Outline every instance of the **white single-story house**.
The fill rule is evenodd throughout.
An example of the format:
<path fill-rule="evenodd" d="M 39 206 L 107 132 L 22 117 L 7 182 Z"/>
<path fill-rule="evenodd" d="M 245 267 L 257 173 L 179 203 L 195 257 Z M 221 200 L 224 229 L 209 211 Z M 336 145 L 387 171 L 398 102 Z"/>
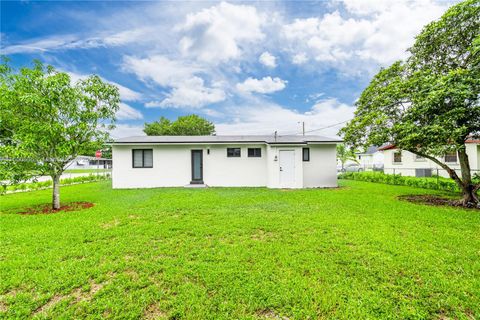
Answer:
<path fill-rule="evenodd" d="M 356 153 L 356 157 L 359 165 L 365 171 L 372 170 L 377 167 L 378 169 L 383 168 L 384 156 L 383 152 L 379 151 L 378 147 L 374 146 L 368 146 L 364 152 L 360 152 Z"/>
<path fill-rule="evenodd" d="M 400 174 L 406 176 L 411 176 L 424 177 L 438 174 L 440 176 L 449 177 L 447 172 L 431 160 L 420 157 L 407 151 L 400 150 L 393 145 L 386 145 L 378 149 L 384 153 L 384 172 L 390 174 Z M 472 173 L 480 173 L 480 140 L 476 139 L 468 139 L 465 144 L 467 153 L 471 167 Z M 454 170 L 459 174 L 461 173 L 457 152 L 453 152 L 445 155 L 441 160 Z"/>
<path fill-rule="evenodd" d="M 340 140 L 317 136 L 286 136 L 244 135 L 242 136 L 138 136 L 119 139 L 112 144 L 112 158 L 115 164 L 112 172 L 113 188 L 144 188 L 185 186 L 198 185 L 232 187 L 256 187 L 265 186 L 271 188 L 300 188 L 337 187 L 336 160 L 336 145 Z"/>

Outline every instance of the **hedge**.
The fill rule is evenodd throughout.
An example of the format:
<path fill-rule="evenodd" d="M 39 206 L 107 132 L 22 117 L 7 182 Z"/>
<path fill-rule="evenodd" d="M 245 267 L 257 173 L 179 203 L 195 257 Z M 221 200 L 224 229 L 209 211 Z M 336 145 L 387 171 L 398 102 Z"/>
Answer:
<path fill-rule="evenodd" d="M 345 173 L 341 173 L 338 177 L 339 179 L 354 180 L 373 182 L 394 185 L 410 186 L 419 188 L 439 190 L 454 192 L 458 192 L 460 191 L 456 183 L 452 179 L 440 177 L 430 177 L 422 178 L 407 176 L 403 176 L 399 174 L 386 174 L 382 172 L 347 172 Z"/>
<path fill-rule="evenodd" d="M 16 192 L 17 191 L 24 191 L 28 190 L 30 191 L 48 188 L 52 186 L 53 183 L 51 179 L 46 181 L 38 182 L 23 183 L 12 185 L 7 186 L 6 191 Z M 90 174 L 88 175 L 75 177 L 62 179 L 60 181 L 60 185 L 66 185 L 82 183 L 91 182 L 110 179 L 110 174 L 100 175 Z"/>

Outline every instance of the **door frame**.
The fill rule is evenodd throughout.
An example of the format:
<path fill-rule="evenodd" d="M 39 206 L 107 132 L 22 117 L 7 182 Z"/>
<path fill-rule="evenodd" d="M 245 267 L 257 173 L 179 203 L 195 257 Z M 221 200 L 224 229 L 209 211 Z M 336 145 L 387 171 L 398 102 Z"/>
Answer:
<path fill-rule="evenodd" d="M 204 184 L 203 177 L 203 149 L 192 149 L 191 152 L 191 184 Z M 197 153 L 197 151 L 200 155 L 200 179 L 194 179 L 194 153 Z"/>
<path fill-rule="evenodd" d="M 279 149 L 278 152 L 278 156 L 279 174 L 278 179 L 279 187 L 288 189 L 291 188 L 295 188 L 297 178 L 296 175 L 296 154 L 297 154 L 295 149 Z M 281 156 L 282 152 L 286 152 L 285 151 L 293 153 L 293 168 L 292 166 L 293 174 L 293 180 L 291 185 L 287 186 L 282 185 L 282 180 L 281 176 L 282 176 L 283 169 L 281 165 Z"/>

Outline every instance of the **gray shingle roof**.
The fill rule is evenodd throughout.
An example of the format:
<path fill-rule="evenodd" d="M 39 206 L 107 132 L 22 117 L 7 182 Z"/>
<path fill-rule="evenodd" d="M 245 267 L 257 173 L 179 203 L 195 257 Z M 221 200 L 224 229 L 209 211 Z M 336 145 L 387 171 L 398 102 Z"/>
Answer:
<path fill-rule="evenodd" d="M 298 135 L 286 135 L 282 136 L 266 135 L 218 135 L 216 136 L 135 136 L 117 139 L 115 140 L 113 144 L 127 144 L 148 143 L 152 144 L 193 143 L 246 143 L 250 142 L 274 144 L 278 143 L 285 144 L 295 144 L 318 143 L 334 143 L 341 142 L 340 139 L 309 135 L 304 136 Z"/>
<path fill-rule="evenodd" d="M 379 151 L 378 147 L 374 146 L 370 146 L 364 151 L 366 152 L 358 152 L 356 153 L 362 155 L 367 154 L 373 154 L 378 151 Z"/>

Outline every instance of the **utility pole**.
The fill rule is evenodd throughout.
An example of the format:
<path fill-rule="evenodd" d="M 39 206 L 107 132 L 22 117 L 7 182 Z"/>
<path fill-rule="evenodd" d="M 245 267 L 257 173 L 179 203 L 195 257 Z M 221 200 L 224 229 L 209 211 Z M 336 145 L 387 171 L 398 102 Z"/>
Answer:
<path fill-rule="evenodd" d="M 302 135 L 305 136 L 305 122 L 303 121 L 297 123 L 302 123 Z"/>

